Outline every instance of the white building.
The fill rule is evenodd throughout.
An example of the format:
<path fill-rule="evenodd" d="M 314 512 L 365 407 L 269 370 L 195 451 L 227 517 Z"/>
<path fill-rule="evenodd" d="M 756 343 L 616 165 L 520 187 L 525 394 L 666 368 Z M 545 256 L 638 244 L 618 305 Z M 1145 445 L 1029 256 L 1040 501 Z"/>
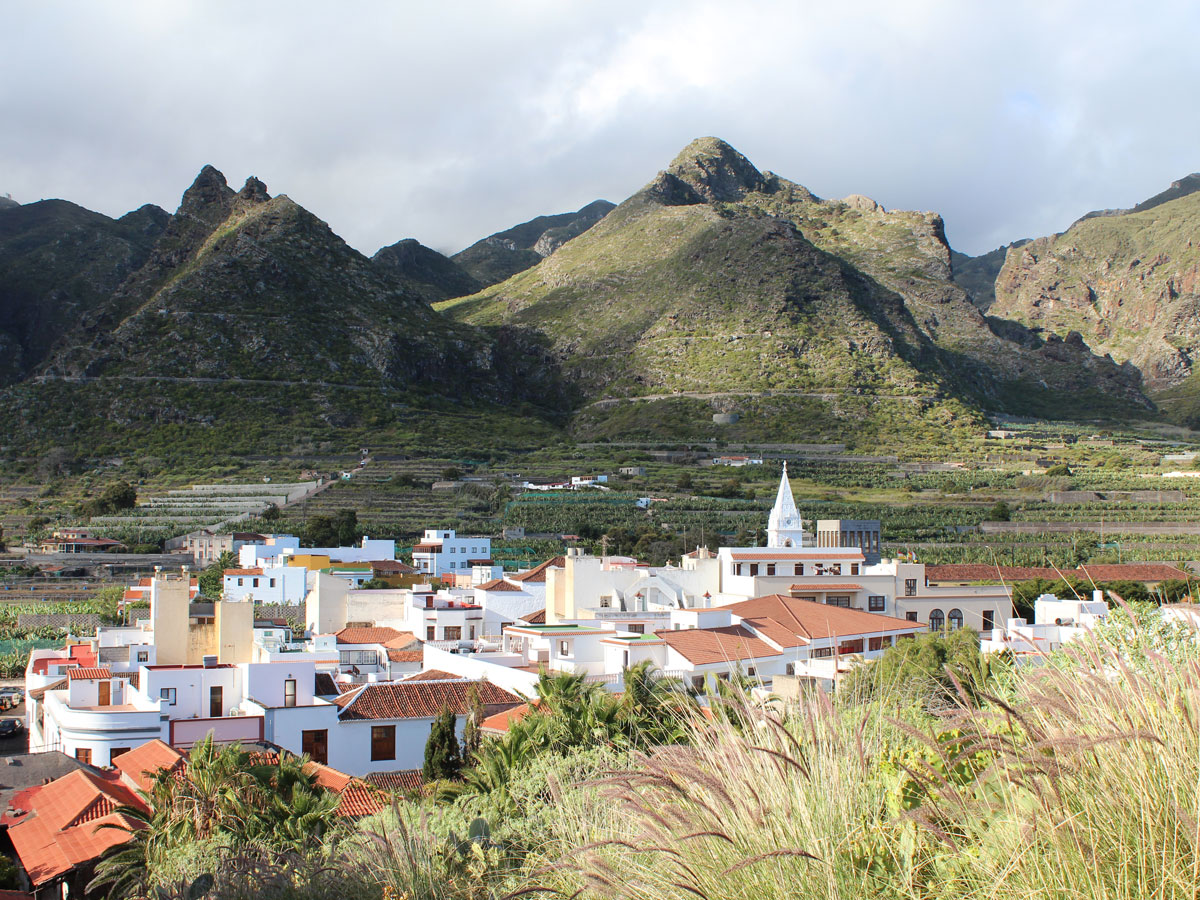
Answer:
<path fill-rule="evenodd" d="M 490 537 L 458 537 L 454 530 L 426 529 L 422 539 L 413 549 L 413 565 L 420 572 L 434 578 L 470 570 L 475 566 L 492 566 Z"/>
<path fill-rule="evenodd" d="M 1090 601 L 1074 598 L 1060 599 L 1052 594 L 1043 594 L 1036 599 L 1034 606 L 1034 620 L 1031 624 L 1026 619 L 1017 617 L 1007 619 L 1002 627 L 993 628 L 980 643 L 983 652 L 1010 652 L 1020 661 L 1034 661 L 1087 634 L 1093 627 L 1106 619 L 1109 610 L 1102 591 L 1095 590 Z"/>
<path fill-rule="evenodd" d="M 307 592 L 307 568 L 282 564 L 278 558 L 273 563 L 262 567 L 225 569 L 223 577 L 223 595 L 224 600 L 246 601 L 258 604 L 294 605 L 303 602 Z"/>
<path fill-rule="evenodd" d="M 315 556 L 328 556 L 330 560 L 344 563 L 367 562 L 395 559 L 395 541 L 363 538 L 359 545 L 347 547 L 307 548 L 301 551 L 299 538 L 291 535 L 270 535 L 262 542 L 248 543 L 238 549 L 240 568 L 259 568 L 283 556 L 303 554 Z"/>

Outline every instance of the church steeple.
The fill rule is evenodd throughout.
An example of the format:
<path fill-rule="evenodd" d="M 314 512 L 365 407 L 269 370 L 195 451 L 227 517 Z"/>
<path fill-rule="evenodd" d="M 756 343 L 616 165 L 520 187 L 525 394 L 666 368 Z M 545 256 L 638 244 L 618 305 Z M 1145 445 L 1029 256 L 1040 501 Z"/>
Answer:
<path fill-rule="evenodd" d="M 789 481 L 785 461 L 776 500 L 768 519 L 767 538 L 767 546 L 771 548 L 800 547 L 803 543 L 803 531 L 802 520 L 794 499 Z"/>

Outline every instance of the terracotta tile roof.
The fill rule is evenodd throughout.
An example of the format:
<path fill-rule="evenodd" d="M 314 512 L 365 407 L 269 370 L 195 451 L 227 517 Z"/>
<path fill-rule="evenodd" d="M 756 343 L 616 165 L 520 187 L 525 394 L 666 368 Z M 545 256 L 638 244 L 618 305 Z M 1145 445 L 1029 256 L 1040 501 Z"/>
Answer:
<path fill-rule="evenodd" d="M 381 560 L 371 562 L 370 566 L 373 571 L 377 572 L 393 574 L 407 574 L 416 573 L 416 569 L 398 560 Z"/>
<path fill-rule="evenodd" d="M 148 791 L 157 772 L 164 769 L 172 771 L 183 767 L 185 755 L 157 738 L 118 756 L 113 762 L 114 768 L 123 776 L 141 790 Z"/>
<path fill-rule="evenodd" d="M 546 580 L 546 571 L 551 568 L 561 568 L 565 567 L 565 556 L 557 556 L 536 566 L 528 571 L 508 576 L 515 581 L 534 583 L 544 583 Z"/>
<path fill-rule="evenodd" d="M 925 630 L 922 624 L 879 614 L 816 603 L 778 594 L 773 594 L 726 606 L 732 614 L 748 619 L 771 619 L 805 641 L 809 641 L 836 637 L 840 638 L 906 631 Z"/>
<path fill-rule="evenodd" d="M 819 548 L 775 548 L 769 549 L 734 551 L 729 555 L 733 561 L 770 561 L 809 562 L 818 563 L 830 560 L 838 561 L 842 560 L 861 561 L 865 558 L 861 550 L 834 549 L 812 552 Z M 804 551 L 802 556 L 799 551 Z"/>
<path fill-rule="evenodd" d="M 468 692 L 473 685 L 477 686 L 481 703 L 486 705 L 501 704 L 517 705 L 522 702 L 519 697 L 489 682 L 450 681 L 444 682 L 411 682 L 367 684 L 356 692 L 343 694 L 333 702 L 343 709 L 339 715 L 341 721 L 380 719 L 433 718 L 444 708 L 450 708 L 455 715 L 464 715 L 467 711 Z"/>
<path fill-rule="evenodd" d="M 469 680 L 463 676 L 442 670 L 434 669 L 429 669 L 406 677 L 402 680 L 406 682 L 423 681 L 465 680 Z"/>
<path fill-rule="evenodd" d="M 745 627 L 737 625 L 720 628 L 672 630 L 661 630 L 654 632 L 673 649 L 694 665 L 703 665 L 750 659 L 776 656 L 780 655 L 779 651 L 755 636 Z"/>
<path fill-rule="evenodd" d="M 1128 564 L 1105 564 L 1087 565 L 1079 567 L 1080 574 L 1097 582 L 1126 580 L 1144 582 L 1158 582 L 1172 580 L 1188 580 L 1194 578 L 1192 574 L 1166 564 L 1140 563 L 1130 563 Z"/>
<path fill-rule="evenodd" d="M 25 791 L 13 798 L 13 805 L 31 811 L 8 828 L 8 834 L 22 864 L 35 888 L 99 857 L 111 847 L 126 842 L 130 836 L 125 828 L 136 827 L 135 821 L 111 812 L 121 806 L 146 807 L 133 791 L 120 783 L 80 769 L 54 781 Z M 124 829 L 100 827 L 108 823 L 123 825 Z"/>
<path fill-rule="evenodd" d="M 413 552 L 419 553 L 440 552 L 442 545 L 442 541 L 432 542 L 424 542 L 424 541 L 417 544 L 413 547 Z"/>
<path fill-rule="evenodd" d="M 97 680 L 108 679 L 112 677 L 112 673 L 110 669 L 106 667 L 78 667 L 67 670 L 67 676 L 69 681 L 82 680 Z"/>
<path fill-rule="evenodd" d="M 223 574 L 226 576 L 260 576 L 264 574 L 262 568 L 233 568 L 224 570 Z"/>
<path fill-rule="evenodd" d="M 491 591 L 498 591 L 521 592 L 522 588 L 507 581 L 501 578 L 497 578 L 476 586 L 476 590 Z"/>
<path fill-rule="evenodd" d="M 68 687 L 68 681 L 65 677 L 59 680 L 39 688 L 32 689 L 28 691 L 28 696 L 39 701 L 47 691 L 51 691 L 64 689 Z"/>
<path fill-rule="evenodd" d="M 546 624 L 546 611 L 545 608 L 521 617 L 521 621 L 531 625 L 536 624 Z"/>
<path fill-rule="evenodd" d="M 336 633 L 336 643 L 341 644 L 384 644 L 404 635 L 408 634 L 389 627 L 372 627 L 352 626 L 344 628 Z"/>
<path fill-rule="evenodd" d="M 816 592 L 841 591 L 852 592 L 864 590 L 862 586 L 858 584 L 848 583 L 824 583 L 810 584 L 806 583 L 804 584 L 796 584 L 790 585 L 789 590 L 794 593 L 809 592 Z"/>
<path fill-rule="evenodd" d="M 389 799 L 378 787 L 363 781 L 355 779 L 340 792 L 340 800 L 334 811 L 337 816 L 345 818 L 359 818 L 372 815 L 384 809 L 388 805 Z"/>
<path fill-rule="evenodd" d="M 925 570 L 925 578 L 928 583 L 945 582 L 965 582 L 988 581 L 999 584 L 1001 580 L 1014 581 L 1038 579 L 1057 580 L 1060 575 L 1051 567 L 1025 567 L 999 566 L 983 564 L 950 564 L 948 565 L 926 565 Z M 1070 569 L 1062 571 L 1064 575 L 1073 575 L 1078 573 Z"/>
<path fill-rule="evenodd" d="M 322 672 L 316 672 L 314 678 L 314 694 L 319 696 L 338 695 L 340 691 L 336 682 L 330 673 Z"/>
<path fill-rule="evenodd" d="M 424 651 L 420 649 L 414 650 L 394 650 L 388 649 L 387 656 L 389 661 L 399 663 L 423 663 L 424 659 Z"/>
<path fill-rule="evenodd" d="M 486 718 L 480 722 L 480 730 L 493 734 L 507 733 L 511 725 L 522 720 L 531 714 L 537 707 L 537 700 L 532 703 L 522 704 L 511 709 L 502 711 Z"/>
<path fill-rule="evenodd" d="M 770 618 L 759 618 L 743 617 L 743 623 L 756 633 L 772 643 L 782 648 L 794 648 L 806 645 L 807 641 L 792 632 L 789 628 Z"/>
<path fill-rule="evenodd" d="M 385 791 L 397 793 L 409 793 L 419 790 L 424 784 L 423 773 L 421 769 L 413 769 L 390 772 L 381 772 L 369 774 L 363 780 Z"/>
<path fill-rule="evenodd" d="M 415 645 L 419 646 L 421 642 L 412 632 L 397 632 L 397 636 L 383 643 L 384 647 L 390 649 L 410 649 Z"/>

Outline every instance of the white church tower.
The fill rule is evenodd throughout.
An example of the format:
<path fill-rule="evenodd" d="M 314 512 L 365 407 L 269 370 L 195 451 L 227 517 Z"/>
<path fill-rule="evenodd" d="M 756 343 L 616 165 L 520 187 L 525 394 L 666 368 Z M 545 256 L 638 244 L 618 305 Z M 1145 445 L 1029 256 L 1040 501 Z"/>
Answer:
<path fill-rule="evenodd" d="M 767 547 L 774 548 L 803 547 L 803 534 L 802 519 L 795 503 L 787 473 L 785 461 L 776 500 L 769 517 L 767 531 Z"/>

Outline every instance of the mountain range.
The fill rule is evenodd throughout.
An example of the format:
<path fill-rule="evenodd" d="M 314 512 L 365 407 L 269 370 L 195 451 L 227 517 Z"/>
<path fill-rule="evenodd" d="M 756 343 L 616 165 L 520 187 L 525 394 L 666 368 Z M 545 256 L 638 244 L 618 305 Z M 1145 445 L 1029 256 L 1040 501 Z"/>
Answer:
<path fill-rule="evenodd" d="M 888 210 L 864 196 L 822 200 L 799 184 L 758 168 L 722 140 L 695 140 L 641 189 L 618 205 L 598 200 L 573 213 L 537 217 L 446 257 L 410 238 L 383 248 L 369 259 L 348 246 L 317 217 L 252 177 L 236 192 L 212 166 L 203 168 L 173 215 L 149 205 L 115 220 L 62 200 L 0 204 L 0 386 L 0 420 L 10 452 L 25 452 L 51 444 L 160 442 L 166 425 L 180 436 L 221 428 L 243 448 L 299 438 L 307 427 L 328 436 L 350 427 L 357 437 L 403 427 L 418 441 L 438 410 L 457 410 L 508 427 L 533 420 L 584 437 L 843 439 L 863 447 L 977 428 L 985 411 L 1058 418 L 1194 416 L 1191 363 L 1197 345 L 1195 216 L 1200 215 L 1200 177 L 1190 176 L 1135 209 L 1088 214 L 1060 235 L 1015 244 L 974 259 L 951 251 L 937 214 Z"/>

